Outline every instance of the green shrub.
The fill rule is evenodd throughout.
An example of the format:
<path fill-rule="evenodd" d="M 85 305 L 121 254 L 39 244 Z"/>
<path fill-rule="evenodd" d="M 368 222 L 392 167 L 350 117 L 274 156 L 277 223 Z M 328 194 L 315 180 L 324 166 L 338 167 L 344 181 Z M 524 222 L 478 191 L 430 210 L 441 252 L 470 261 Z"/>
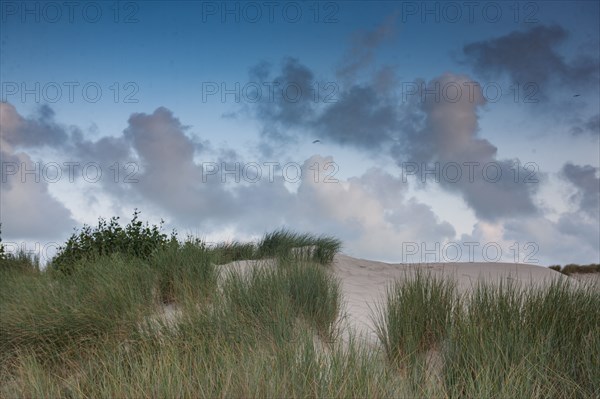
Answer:
<path fill-rule="evenodd" d="M 119 253 L 144 259 L 148 259 L 155 251 L 166 246 L 169 242 L 176 242 L 176 232 L 172 233 L 170 241 L 166 235 L 160 232 L 163 223 L 162 219 L 159 226 L 154 225 L 150 227 L 147 222 L 145 226 L 138 218 L 139 213 L 136 208 L 130 223 L 123 229 L 119 224 L 118 217 L 114 217 L 108 222 L 101 217 L 96 228 L 85 225 L 79 234 L 74 233 L 69 239 L 64 246 L 60 247 L 57 254 L 50 264 L 51 268 L 64 273 L 72 273 L 76 264 L 80 264 L 84 261 L 93 260 L 104 255 Z"/>

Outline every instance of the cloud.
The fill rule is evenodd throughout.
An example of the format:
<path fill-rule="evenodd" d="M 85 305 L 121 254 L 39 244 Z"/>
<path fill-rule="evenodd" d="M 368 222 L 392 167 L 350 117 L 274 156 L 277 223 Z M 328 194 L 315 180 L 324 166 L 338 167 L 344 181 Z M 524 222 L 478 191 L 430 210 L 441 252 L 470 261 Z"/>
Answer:
<path fill-rule="evenodd" d="M 340 93 L 340 100 L 328 106 L 312 123 L 312 127 L 317 131 L 316 135 L 327 138 L 329 141 L 344 145 L 350 145 L 362 149 L 378 149 L 386 143 L 391 141 L 397 130 L 399 122 L 398 106 L 392 102 L 390 98 L 383 96 L 372 87 L 355 85 L 347 91 Z"/>
<path fill-rule="evenodd" d="M 250 80 L 261 85 L 277 82 L 274 99 L 263 94 L 260 101 L 250 107 L 254 111 L 254 115 L 263 122 L 262 134 L 265 140 L 258 146 L 265 155 L 273 155 L 277 149 L 281 150 L 283 143 L 295 142 L 297 135 L 310 130 L 315 134 L 328 136 L 332 141 L 340 144 L 361 146 L 370 145 L 377 148 L 397 122 L 397 109 L 391 99 L 391 88 L 396 82 L 395 71 L 390 67 L 382 67 L 376 73 L 371 84 L 363 85 L 355 83 L 356 73 L 373 62 L 375 50 L 385 42 L 393 37 L 396 31 L 397 15 L 393 14 L 372 30 L 356 32 L 353 38 L 352 43 L 336 73 L 339 80 L 335 82 L 323 82 L 315 81 L 315 73 L 297 59 L 291 57 L 284 59 L 279 75 L 271 78 L 271 65 L 264 61 L 250 68 Z M 341 87 L 340 80 L 348 87 Z M 281 88 L 288 88 L 287 95 Z M 302 94 L 296 98 L 298 90 Z M 319 85 L 318 90 L 314 86 Z"/>
<path fill-rule="evenodd" d="M 468 44 L 464 46 L 463 51 L 466 61 L 474 67 L 476 72 L 489 79 L 493 79 L 506 75 L 510 77 L 512 81 L 521 85 L 531 82 L 536 83 L 543 97 L 549 97 L 552 90 L 548 85 L 557 83 L 574 88 L 587 88 L 597 86 L 599 74 L 599 60 L 580 55 L 568 62 L 557 50 L 558 46 L 567 40 L 569 36 L 567 31 L 559 25 L 540 25 L 525 31 L 514 31 L 506 35 L 491 39 Z"/>
<path fill-rule="evenodd" d="M 232 204 L 222 185 L 217 184 L 213 179 L 204 182 L 202 165 L 198 165 L 194 162 L 195 148 L 193 140 L 185 134 L 187 129 L 167 108 L 159 107 L 152 114 L 140 113 L 132 114 L 128 121 L 128 125 L 123 134 L 139 158 L 140 164 L 139 182 L 132 186 L 144 199 L 164 208 L 179 220 L 204 221 L 217 220 L 227 215 L 234 215 L 238 211 Z"/>
<path fill-rule="evenodd" d="M 472 234 L 463 236 L 461 241 L 492 242 L 498 243 L 506 254 L 506 261 L 514 261 L 515 257 L 519 262 L 538 263 L 544 265 L 578 263 L 600 263 L 600 249 L 597 244 L 600 240 L 600 224 L 598 223 L 600 206 L 600 179 L 597 175 L 599 169 L 588 165 L 583 166 L 566 163 L 559 174 L 576 188 L 576 192 L 569 198 L 576 208 L 570 211 L 559 213 L 554 221 L 541 214 L 532 215 L 516 218 L 507 218 L 493 223 L 477 222 Z"/>
<path fill-rule="evenodd" d="M 200 231 L 208 235 L 226 230 L 245 236 L 260 236 L 265 232 L 284 226 L 293 229 L 337 236 L 345 241 L 347 253 L 396 261 L 401 255 L 401 243 L 407 241 L 430 240 L 441 241 L 451 239 L 456 233 L 451 225 L 438 219 L 429 207 L 408 196 L 406 184 L 398 177 L 378 169 L 370 169 L 360 176 L 343 180 L 327 179 L 335 162 L 332 157 L 313 156 L 300 165 L 300 179 L 295 190 L 290 190 L 280 166 L 269 173 L 262 167 L 262 177 L 252 183 L 238 170 L 245 164 L 238 154 L 222 150 L 214 152 L 206 150 L 210 145 L 201 146 L 193 145 L 199 140 L 168 108 L 160 107 L 150 113 L 136 113 L 131 115 L 121 137 L 102 137 L 95 141 L 85 141 L 80 131 L 74 128 L 59 145 L 59 150 L 77 149 L 79 157 L 85 156 L 109 162 L 112 151 L 117 159 L 126 155 L 135 157 L 139 163 L 138 182 L 123 191 L 107 189 L 111 186 L 96 186 L 93 191 L 82 193 L 89 199 L 102 193 L 103 200 L 125 207 L 134 205 L 144 211 L 150 209 L 180 231 Z M 55 239 L 77 225 L 68 209 L 48 192 L 47 184 L 20 184 L 12 180 L 2 186 L 2 219 L 5 235 L 13 237 L 20 235 L 27 239 L 42 236 Z M 3 148 L 2 159 L 32 163 L 27 153 L 8 153 Z M 14 124 L 2 124 L 2 132 L 15 141 Z M 211 174 L 207 162 L 219 169 L 218 173 Z M 14 113 L 11 120 L 27 120 Z M 225 167 L 231 173 L 223 173 Z"/>
<path fill-rule="evenodd" d="M 335 183 L 327 183 L 323 181 L 315 181 L 312 174 L 307 173 L 298 190 L 299 204 L 305 204 L 306 210 L 301 216 L 308 224 L 318 225 L 328 233 L 333 234 L 344 240 L 346 253 L 383 260 L 396 261 L 402 258 L 402 244 L 408 242 L 434 241 L 439 243 L 453 238 L 455 234 L 454 228 L 448 223 L 440 220 L 429 207 L 407 196 L 407 186 L 401 179 L 377 168 L 368 169 L 362 176 Z M 305 170 L 316 163 L 322 176 L 327 174 L 326 166 L 328 162 L 334 162 L 332 157 L 313 156 L 304 163 Z"/>
<path fill-rule="evenodd" d="M 566 163 L 561 170 L 561 175 L 575 187 L 578 191 L 570 197 L 571 201 L 578 204 L 579 209 L 596 220 L 600 219 L 600 179 L 597 175 L 600 169 L 589 165 L 580 166 L 570 163 Z"/>
<path fill-rule="evenodd" d="M 375 50 L 385 42 L 393 37 L 396 31 L 396 26 L 398 14 L 391 14 L 382 23 L 373 30 L 356 32 L 353 37 L 351 46 L 344 56 L 342 63 L 338 68 L 336 72 L 337 76 L 341 79 L 354 79 L 358 71 L 371 64 L 374 58 Z"/>
<path fill-rule="evenodd" d="M 448 73 L 426 83 L 415 82 L 420 91 L 407 102 L 400 102 L 393 90 L 376 90 L 378 75 L 372 83 L 351 85 L 346 89 L 340 89 L 338 101 L 324 104 L 318 108 L 310 104 L 300 104 L 292 103 L 283 98 L 275 105 L 257 104 L 255 114 L 263 125 L 263 132 L 271 132 L 268 137 L 281 143 L 293 142 L 300 137 L 320 137 L 331 143 L 350 146 L 357 149 L 393 159 L 402 169 L 407 162 L 418 164 L 420 168 L 429 168 L 429 163 L 443 168 L 450 163 L 457 163 L 463 170 L 464 176 L 457 181 L 442 179 L 440 183 L 448 191 L 459 193 L 480 218 L 492 220 L 502 217 L 537 213 L 532 197 L 536 192 L 541 175 L 536 176 L 538 181 L 523 182 L 521 177 L 529 175 L 516 160 L 496 159 L 497 147 L 480 136 L 477 111 L 486 103 L 479 84 L 467 76 Z M 299 76 L 306 86 L 314 73 L 296 60 L 287 60 L 280 76 Z M 474 165 L 477 169 L 475 177 L 467 176 L 470 171 L 466 165 Z M 273 154 L 268 144 L 264 153 Z M 281 128 L 287 128 L 284 133 L 279 134 Z M 462 91 L 454 92 L 457 87 Z"/>
<path fill-rule="evenodd" d="M 76 127 L 68 131 L 67 138 L 56 142 L 59 150 L 76 149 L 80 157 L 84 156 L 109 162 L 111 151 L 116 158 L 135 156 L 140 165 L 139 182 L 122 191 L 103 188 L 104 198 L 122 206 L 134 205 L 143 210 L 150 209 L 180 231 L 201 232 L 207 236 L 227 230 L 236 236 L 256 236 L 282 226 L 298 230 L 334 235 L 344 240 L 346 253 L 383 260 L 396 261 L 404 259 L 403 244 L 442 243 L 456 241 L 453 225 L 439 219 L 430 207 L 409 196 L 408 187 L 401 177 L 377 168 L 369 169 L 359 176 L 325 182 L 335 158 L 315 155 L 301 165 L 301 178 L 295 191 L 288 189 L 281 169 L 274 169 L 274 179 L 268 180 L 263 167 L 263 176 L 256 183 L 235 183 L 235 173 L 227 175 L 220 173 L 208 176 L 205 161 L 232 171 L 244 164 L 239 154 L 222 149 L 210 150 L 210 143 L 201 140 L 167 108 L 159 107 L 151 113 L 132 114 L 122 135 L 87 141 Z M 469 102 L 424 102 L 417 110 L 423 117 L 418 124 L 404 124 L 413 128 L 397 132 L 390 129 L 389 134 L 376 139 L 385 144 L 401 138 L 411 144 L 403 148 L 405 159 L 435 162 L 472 160 L 497 162 L 509 178 L 493 185 L 479 178 L 472 183 L 444 184 L 445 189 L 458 191 L 481 217 L 472 234 L 461 238 L 484 244 L 491 241 L 499 242 L 506 253 L 504 260 L 511 261 L 511 247 L 516 241 L 525 252 L 519 261 L 527 261 L 525 253 L 546 263 L 587 262 L 598 257 L 598 188 L 597 167 L 566 164 L 561 174 L 578 190 L 572 199 L 578 206 L 578 211 L 561 214 L 557 221 L 551 221 L 536 212 L 516 213 L 513 207 L 529 203 L 532 192 L 512 182 L 512 163 L 496 159 L 496 149 L 492 144 L 478 136 L 477 109 L 484 104 L 482 97 Z M 49 192 L 48 184 L 10 180 L 2 185 L 2 218 L 4 235 L 26 239 L 55 239 L 76 225 L 70 210 Z M 2 137 L 11 137 L 13 143 L 22 142 L 12 129 L 28 120 L 37 120 L 38 116 L 26 118 L 15 113 L 3 115 Z M 24 152 L 17 152 L 3 140 L 2 161 L 25 162 L 31 170 L 31 157 Z M 467 76 L 445 75 L 431 82 L 464 82 Z M 524 248 L 530 242 L 537 243 L 540 256 Z M 352 143 L 358 147 L 367 145 L 356 139 Z"/>
<path fill-rule="evenodd" d="M 5 102 L 0 102 L 0 124 L 4 127 L 2 137 L 5 143 L 14 147 L 34 147 L 49 146 L 54 147 L 62 145 L 67 142 L 69 136 L 65 129 L 57 124 L 54 120 L 54 111 L 47 105 L 43 105 L 39 107 L 35 116 L 28 118 L 24 118 L 20 116 L 12 104 Z"/>
<path fill-rule="evenodd" d="M 280 71 L 274 79 L 266 64 L 262 63 L 251 69 L 250 78 L 255 81 L 260 76 L 260 85 L 277 81 L 279 89 L 272 100 L 263 95 L 260 101 L 248 107 L 252 115 L 261 122 L 263 141 L 260 146 L 264 155 L 272 156 L 276 149 L 282 149 L 297 141 L 299 137 L 321 137 L 330 142 L 362 149 L 376 150 L 393 140 L 401 124 L 402 110 L 388 84 L 395 81 L 393 72 L 388 68 L 383 68 L 377 73 L 373 82 L 368 84 L 350 84 L 348 89 L 333 83 L 327 90 L 321 88 L 316 99 L 315 85 L 314 74 L 311 69 L 296 59 L 289 58 L 284 60 Z M 284 95 L 280 89 L 286 87 L 298 87 L 303 94 L 296 101 L 293 95 Z M 299 91 L 290 89 L 289 94 Z M 385 89 L 379 87 L 387 83 Z"/>
<path fill-rule="evenodd" d="M 85 180 L 89 185 L 87 170 L 92 176 L 91 180 L 95 180 L 96 172 L 101 173 L 101 177 L 97 182 L 93 183 L 96 187 L 101 186 L 115 194 L 125 196 L 131 192 L 123 181 L 128 176 L 134 176 L 137 169 L 137 160 L 131 152 L 131 147 L 122 135 L 118 137 L 106 136 L 95 141 L 85 138 L 86 133 L 76 126 L 62 124 L 55 120 L 55 112 L 50 106 L 44 105 L 37 108 L 32 115 L 26 117 L 19 114 L 11 103 L 0 103 L 0 114 L 2 130 L 2 141 L 4 150 L 10 153 L 20 150 L 26 155 L 31 150 L 45 153 L 45 159 L 37 161 L 42 167 L 51 163 L 60 165 L 63 180 L 72 178 L 75 183 Z"/>
<path fill-rule="evenodd" d="M 600 136 L 600 113 L 595 115 L 591 116 L 588 120 L 581 124 L 572 128 L 571 133 L 575 136 L 586 134 L 588 134 L 592 137 L 599 138 Z"/>
<path fill-rule="evenodd" d="M 529 256 L 534 259 L 538 259 L 540 264 L 545 265 L 576 263 L 600 263 L 600 252 L 598 246 L 600 239 L 600 231 L 597 221 L 592 221 L 588 218 L 584 218 L 580 213 L 563 213 L 556 222 L 540 216 L 509 220 L 503 223 L 504 231 L 504 239 L 509 240 L 506 245 L 513 245 L 517 243 L 521 251 L 521 257 Z M 529 244 L 528 248 L 524 247 Z"/>
<path fill-rule="evenodd" d="M 34 175 L 30 174 L 23 178 L 18 174 L 7 177 L 6 183 L 2 182 L 0 193 L 2 231 L 5 237 L 9 236 L 13 238 L 28 238 L 36 240 L 42 240 L 55 239 L 69 233 L 76 224 L 71 215 L 70 211 L 49 192 L 49 183 L 42 178 L 36 183 Z M 2 151 L 1 156 L 4 167 L 8 163 L 13 163 L 29 170 L 35 170 L 35 166 L 30 157 L 23 153 L 11 154 Z"/>
<path fill-rule="evenodd" d="M 279 142 L 294 139 L 290 135 L 284 132 L 291 128 L 295 128 L 304 125 L 314 117 L 314 108 L 318 101 L 315 97 L 315 80 L 313 72 L 307 67 L 294 58 L 285 58 L 282 63 L 279 75 L 272 77 L 269 64 L 263 62 L 251 68 L 249 72 L 250 81 L 260 86 L 260 91 L 253 92 L 249 90 L 247 98 L 258 98 L 252 108 L 256 116 L 264 122 L 263 135 L 265 139 Z"/>
<path fill-rule="evenodd" d="M 401 132 L 402 136 L 401 144 L 397 146 L 393 155 L 401 168 L 415 167 L 420 171 L 438 169 L 439 183 L 447 190 L 460 193 L 479 218 L 486 220 L 494 220 L 501 217 L 532 214 L 537 211 L 532 199 L 539 182 L 524 182 L 519 176 L 526 176 L 527 172 L 516 161 L 497 159 L 497 148 L 484 138 L 479 137 L 479 128 L 477 110 L 486 103 L 480 86 L 467 76 L 447 73 L 428 83 L 427 89 L 429 93 L 440 91 L 447 94 L 437 96 L 423 96 L 424 100 L 414 112 L 421 112 L 424 116 L 424 120 Z M 473 88 L 459 97 L 450 91 L 452 87 Z M 452 166 L 452 173 L 442 173 L 448 166 Z M 434 178 L 425 176 L 422 180 L 432 182 Z"/>
<path fill-rule="evenodd" d="M 373 62 L 375 49 L 394 35 L 396 18 L 392 16 L 374 30 L 357 34 L 337 73 L 345 84 L 336 91 L 336 101 L 322 104 L 294 103 L 282 98 L 274 104 L 256 104 L 255 115 L 263 125 L 263 135 L 280 144 L 294 142 L 300 137 L 319 137 L 327 141 L 392 159 L 402 170 L 407 163 L 417 164 L 419 169 L 444 168 L 450 164 L 458 164 L 463 175 L 456 181 L 444 178 L 436 181 L 446 190 L 460 195 L 480 219 L 490 221 L 508 217 L 538 214 L 533 198 L 544 175 L 539 174 L 528 181 L 522 180 L 531 174 L 521 166 L 518 160 L 498 159 L 496 147 L 481 134 L 478 119 L 478 112 L 486 103 L 479 83 L 466 75 L 446 73 L 428 82 L 418 79 L 413 82 L 418 91 L 408 98 L 398 98 L 399 88 L 394 69 L 386 66 L 374 72 L 369 80 L 358 82 L 355 73 Z M 479 69 L 493 75 L 508 73 L 521 80 L 535 77 L 548 81 L 552 66 L 556 67 L 563 80 L 572 81 L 592 76 L 595 69 L 582 61 L 567 63 L 553 48 L 568 36 L 560 26 L 541 26 L 526 32 L 514 32 L 504 37 L 467 45 L 464 49 L 466 57 Z M 287 59 L 277 80 L 287 81 L 298 80 L 308 87 L 315 73 L 295 59 Z M 254 75 L 266 79 L 271 73 L 269 64 L 263 63 L 253 68 Z M 526 60 L 521 57 L 530 46 L 535 48 Z M 273 154 L 273 145 L 266 144 L 264 153 Z M 454 96 L 455 87 L 459 89 L 458 96 Z"/>
<path fill-rule="evenodd" d="M 14 148 L 23 145 L 33 145 L 45 143 L 58 144 L 64 142 L 64 138 L 56 128 L 51 119 L 52 114 L 46 108 L 42 108 L 42 115 L 37 119 L 22 118 L 11 104 L 0 103 L 0 161 L 2 168 L 0 187 L 0 220 L 5 241 L 7 237 L 14 239 L 48 240 L 66 234 L 71 230 L 75 223 L 69 210 L 52 195 L 49 190 L 49 180 L 43 172 L 39 162 L 34 162 L 28 154 Z M 37 137 L 41 142 L 34 142 Z"/>

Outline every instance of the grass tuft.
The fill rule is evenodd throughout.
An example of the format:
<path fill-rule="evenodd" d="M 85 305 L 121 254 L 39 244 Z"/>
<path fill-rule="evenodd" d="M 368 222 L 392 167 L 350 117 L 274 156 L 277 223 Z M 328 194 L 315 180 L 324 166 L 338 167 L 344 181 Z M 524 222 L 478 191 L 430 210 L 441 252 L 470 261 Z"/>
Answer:
<path fill-rule="evenodd" d="M 293 257 L 308 260 L 312 260 L 322 264 L 328 264 L 332 262 L 335 255 L 341 249 L 341 241 L 335 238 L 327 236 L 316 236 L 309 234 L 301 234 L 284 229 L 280 229 L 271 233 L 267 233 L 259 243 L 257 251 L 259 257 L 279 257 L 286 258 Z"/>

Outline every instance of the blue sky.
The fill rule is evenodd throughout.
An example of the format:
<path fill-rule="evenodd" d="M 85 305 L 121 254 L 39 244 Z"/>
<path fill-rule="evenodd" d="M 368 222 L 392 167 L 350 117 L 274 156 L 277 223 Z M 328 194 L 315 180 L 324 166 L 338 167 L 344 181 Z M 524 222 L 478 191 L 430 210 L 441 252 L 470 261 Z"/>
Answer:
<path fill-rule="evenodd" d="M 335 235 L 343 239 L 345 253 L 388 261 L 443 261 L 453 257 L 439 248 L 467 247 L 473 243 L 502 252 L 500 258 L 476 249 L 475 258 L 547 264 L 600 262 L 599 195 L 600 142 L 599 111 L 600 8 L 598 2 L 292 2 L 89 2 L 57 3 L 1 1 L 0 46 L 2 190 L 1 195 L 2 240 L 29 248 L 62 242 L 76 227 L 115 215 L 128 218 L 136 207 L 152 223 L 164 218 L 167 227 L 213 240 L 252 239 L 278 227 Z M 104 173 L 96 182 L 81 167 L 90 164 Z M 262 176 L 254 180 L 243 174 L 259 165 Z M 441 179 L 415 172 L 438 167 Z M 69 180 L 67 162 L 77 162 L 74 178 Z M 477 163 L 473 180 L 467 179 L 468 165 Z M 239 168 L 241 176 L 223 173 L 224 168 Z M 460 179 L 448 174 L 456 164 L 460 166 Z M 50 176 L 55 164 L 60 166 L 61 177 Z M 283 174 L 300 169 L 300 180 Z M 471 261 L 465 252 L 455 260 Z M 123 181 L 128 172 L 136 181 Z M 221 98 L 223 88 L 234 91 Z"/>

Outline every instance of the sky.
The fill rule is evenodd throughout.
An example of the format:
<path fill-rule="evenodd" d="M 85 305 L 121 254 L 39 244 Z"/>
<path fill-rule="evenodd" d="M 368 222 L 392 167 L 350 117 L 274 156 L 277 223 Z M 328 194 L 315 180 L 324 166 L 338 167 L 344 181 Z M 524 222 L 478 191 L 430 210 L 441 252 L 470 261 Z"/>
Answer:
<path fill-rule="evenodd" d="M 175 228 L 181 239 L 190 234 L 210 242 L 254 240 L 278 228 L 339 237 L 346 255 L 391 262 L 496 261 L 541 264 L 600 263 L 600 3 L 592 1 L 497 2 L 327 1 L 246 2 L 196 1 L 103 1 L 37 2 L 0 1 L 0 148 L 1 164 L 0 217 L 3 243 L 9 251 L 24 249 L 48 260 L 76 229 L 116 215 L 125 223 L 138 208 L 144 221 L 163 223 L 165 234 Z"/>

